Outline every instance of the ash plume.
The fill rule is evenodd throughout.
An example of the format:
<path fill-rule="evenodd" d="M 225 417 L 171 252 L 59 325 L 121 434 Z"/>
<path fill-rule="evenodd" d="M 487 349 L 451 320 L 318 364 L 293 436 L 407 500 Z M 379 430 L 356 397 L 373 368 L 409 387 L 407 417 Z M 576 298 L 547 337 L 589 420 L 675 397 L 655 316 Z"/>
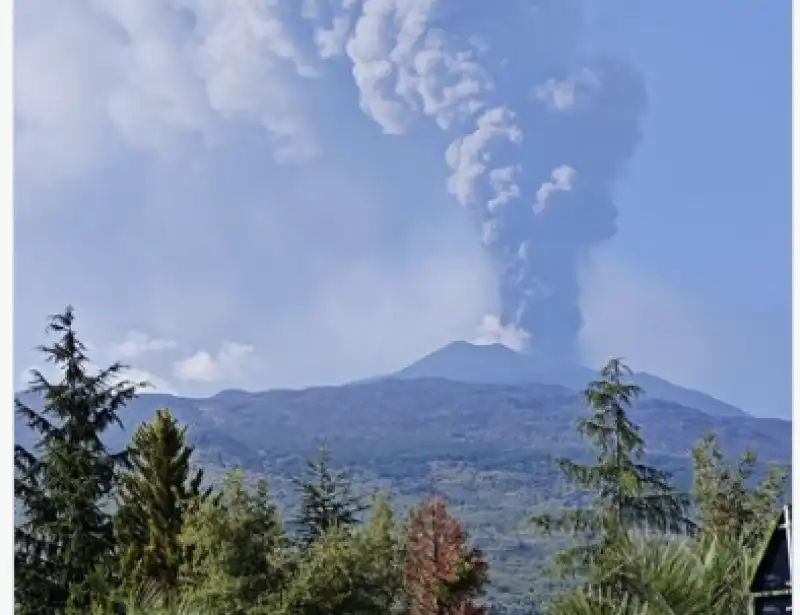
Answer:
<path fill-rule="evenodd" d="M 225 135 L 233 119 L 262 127 L 272 141 L 276 158 L 284 162 L 308 160 L 321 152 L 304 101 L 310 101 L 328 71 L 357 89 L 359 109 L 387 134 L 401 137 L 416 123 L 427 121 L 441 136 L 445 188 L 472 216 L 496 270 L 501 309 L 484 320 L 494 335 L 554 361 L 573 361 L 581 320 L 578 273 L 582 260 L 595 245 L 615 235 L 614 188 L 638 145 L 647 102 L 643 80 L 634 68 L 620 59 L 596 54 L 588 46 L 581 0 L 242 0 L 235 2 L 174 0 L 164 3 L 129 3 L 107 0 L 85 8 L 87 24 L 116 23 L 102 40 L 113 40 L 119 53 L 84 53 L 93 60 L 128 58 L 137 70 L 120 71 L 114 62 L 98 64 L 109 84 L 105 99 L 88 89 L 87 100 L 103 100 L 103 122 L 133 148 L 159 152 L 184 133 L 211 143 Z M 28 112 L 46 128 L 48 120 L 35 105 Z M 21 92 L 37 92 L 37 83 L 22 83 Z M 57 152 L 73 152 L 68 140 Z"/>
<path fill-rule="evenodd" d="M 325 58 L 336 48 L 350 60 L 362 110 L 382 127 L 385 134 L 401 135 L 416 118 L 427 115 L 448 137 L 445 159 L 450 171 L 446 189 L 470 212 L 481 232 L 482 241 L 496 268 L 501 309 L 492 326 L 523 332 L 526 349 L 548 361 L 572 361 L 582 322 L 579 300 L 578 269 L 590 250 L 616 233 L 615 186 L 638 144 L 647 103 L 644 81 L 632 66 L 619 59 L 586 51 L 581 2 L 568 0 L 534 0 L 502 3 L 456 0 L 343 0 L 319 4 L 317 38 L 325 41 Z M 334 31 L 345 37 L 338 47 L 330 41 Z"/>

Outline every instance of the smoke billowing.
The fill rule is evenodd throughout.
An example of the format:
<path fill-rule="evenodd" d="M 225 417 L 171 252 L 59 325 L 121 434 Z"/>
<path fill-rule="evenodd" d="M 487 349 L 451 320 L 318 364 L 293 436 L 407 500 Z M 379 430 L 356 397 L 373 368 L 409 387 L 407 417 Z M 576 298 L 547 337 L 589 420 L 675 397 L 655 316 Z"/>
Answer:
<path fill-rule="evenodd" d="M 577 272 L 586 252 L 615 233 L 614 187 L 640 140 L 640 128 L 647 104 L 643 82 L 631 65 L 588 49 L 580 0 L 243 0 L 239 1 L 173 0 L 129 3 L 122 0 L 99 0 L 82 6 L 75 28 L 106 27 L 100 40 L 115 52 L 101 53 L 81 46 L 80 80 L 66 69 L 70 87 L 52 86 L 59 96 L 75 95 L 61 106 L 75 111 L 66 125 L 76 129 L 55 131 L 46 105 L 21 104 L 21 119 L 46 128 L 37 139 L 26 139 L 16 153 L 21 163 L 42 161 L 37 149 L 24 146 L 62 137 L 55 166 L 60 169 L 86 165 L 74 151 L 97 152 L 104 132 L 87 118 L 92 109 L 127 145 L 147 152 L 171 143 L 176 134 L 212 143 L 230 132 L 234 123 L 264 128 L 280 161 L 304 161 L 321 153 L 313 119 L 336 117 L 335 105 L 320 95 L 319 84 L 334 76 L 338 91 L 344 77 L 347 105 L 355 103 L 387 135 L 401 136 L 422 123 L 435 128 L 441 147 L 442 185 L 470 214 L 496 270 L 501 309 L 484 319 L 484 328 L 497 339 L 532 350 L 550 360 L 570 360 L 582 325 Z M 40 95 L 40 84 L 23 76 L 18 92 Z M 94 82 L 107 97 L 95 95 Z M 311 101 L 323 107 L 310 112 Z"/>
<path fill-rule="evenodd" d="M 578 268 L 590 249 L 615 234 L 614 187 L 638 143 L 647 101 L 643 81 L 634 68 L 620 60 L 592 53 L 583 46 L 581 4 L 568 0 L 536 0 L 496 3 L 456 0 L 343 0 L 339 3 L 315 3 L 318 24 L 327 13 L 330 26 L 319 28 L 316 40 L 325 42 L 325 58 L 337 49 L 350 60 L 362 110 L 390 134 L 402 134 L 416 117 L 429 116 L 449 138 L 444 157 L 448 168 L 447 189 L 473 216 L 497 271 L 501 313 L 489 319 L 494 336 L 504 340 L 503 330 L 521 332 L 513 337 L 532 352 L 551 362 L 573 360 L 575 342 L 583 324 L 579 304 Z M 334 32 L 343 38 L 340 46 L 331 43 Z"/>

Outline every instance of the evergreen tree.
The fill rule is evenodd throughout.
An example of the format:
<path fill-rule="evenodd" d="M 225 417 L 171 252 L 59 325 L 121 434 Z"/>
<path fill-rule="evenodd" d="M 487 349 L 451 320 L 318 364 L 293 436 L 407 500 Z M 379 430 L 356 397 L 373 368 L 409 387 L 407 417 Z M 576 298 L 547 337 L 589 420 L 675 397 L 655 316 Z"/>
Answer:
<path fill-rule="evenodd" d="M 38 350 L 62 373 L 59 383 L 49 382 L 40 371 L 34 371 L 28 393 L 43 401 L 43 409 L 37 410 L 15 398 L 15 411 L 39 437 L 33 450 L 15 445 L 15 496 L 23 521 L 15 527 L 15 598 L 17 613 L 61 613 L 66 605 L 88 612 L 92 601 L 92 587 L 105 560 L 113 552 L 114 542 L 111 518 L 104 506 L 115 482 L 116 468 L 125 461 L 125 453 L 110 453 L 101 440 L 102 433 L 113 424 L 122 425 L 117 412 L 135 396 L 138 385 L 122 379 L 124 367 L 117 362 L 104 369 L 92 371 L 85 347 L 74 330 L 74 312 L 70 306 L 62 313 L 51 317 L 48 332 L 59 337 L 52 345 L 43 345 Z"/>
<path fill-rule="evenodd" d="M 715 434 L 709 433 L 693 448 L 694 474 L 693 498 L 696 506 L 696 515 L 701 537 L 742 542 L 751 550 L 760 548 L 774 521 L 776 512 L 788 497 L 787 491 L 788 471 L 770 463 L 760 481 L 755 482 L 755 474 L 758 468 L 758 457 L 754 450 L 745 451 L 735 465 L 726 461 Z"/>
<path fill-rule="evenodd" d="M 195 598 L 202 606 L 202 612 L 246 613 L 252 607 L 270 603 L 285 585 L 291 562 L 286 546 L 286 538 L 279 512 L 270 499 L 266 480 L 260 479 L 253 490 L 246 488 L 243 473 L 237 472 L 228 475 L 215 496 L 202 503 L 187 518 L 181 538 L 188 560 L 182 569 L 181 575 L 183 587 L 191 587 Z"/>
<path fill-rule="evenodd" d="M 637 426 L 628 418 L 627 411 L 633 402 L 643 394 L 643 389 L 628 380 L 632 371 L 618 359 L 611 359 L 601 370 L 599 379 L 589 383 L 583 395 L 592 415 L 578 419 L 577 431 L 588 440 L 597 453 L 596 465 L 581 465 L 567 459 L 560 459 L 559 466 L 566 479 L 594 495 L 588 506 L 533 517 L 533 523 L 547 532 L 560 531 L 583 537 L 588 541 L 557 553 L 556 562 L 563 568 L 585 568 L 624 531 L 637 528 L 663 532 L 680 532 L 692 527 L 686 515 L 689 504 L 688 495 L 677 492 L 670 483 L 670 475 L 643 463 L 644 443 Z"/>
<path fill-rule="evenodd" d="M 381 593 L 375 593 L 376 588 L 367 583 L 370 567 L 354 538 L 358 531 L 349 531 L 341 526 L 333 526 L 299 553 L 296 569 L 281 600 L 281 607 L 276 611 L 282 615 L 322 615 L 335 614 L 388 615 Z"/>
<path fill-rule="evenodd" d="M 307 462 L 307 476 L 295 482 L 300 494 L 300 510 L 296 523 L 301 539 L 307 545 L 318 539 L 327 531 L 335 526 L 345 529 L 357 523 L 359 514 L 365 510 L 359 498 L 352 495 L 352 483 L 349 475 L 345 472 L 333 473 L 330 466 L 330 453 L 324 445 L 319 448 L 317 457 Z"/>
<path fill-rule="evenodd" d="M 183 555 L 180 539 L 186 514 L 203 499 L 210 495 L 210 490 L 201 492 L 203 473 L 199 468 L 193 475 L 189 463 L 194 448 L 186 445 L 186 426 L 181 428 L 168 409 L 159 409 L 151 423 L 141 424 L 134 434 L 129 452 L 130 469 L 122 474 L 118 496 L 118 507 L 114 522 L 120 553 L 120 572 L 127 583 L 137 587 L 146 582 L 153 582 L 160 591 L 168 593 L 177 586 Z"/>
<path fill-rule="evenodd" d="M 358 529 L 353 539 L 361 571 L 359 584 L 363 591 L 367 592 L 374 607 L 372 611 L 381 615 L 387 615 L 396 611 L 399 606 L 403 581 L 404 547 L 400 530 L 391 501 L 386 494 L 377 494 L 373 499 L 368 523 Z"/>

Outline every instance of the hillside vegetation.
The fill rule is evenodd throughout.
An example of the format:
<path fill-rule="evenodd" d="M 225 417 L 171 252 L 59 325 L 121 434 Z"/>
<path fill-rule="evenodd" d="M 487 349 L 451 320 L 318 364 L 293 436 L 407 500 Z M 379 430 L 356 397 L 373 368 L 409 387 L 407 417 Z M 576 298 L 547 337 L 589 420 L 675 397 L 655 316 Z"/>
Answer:
<path fill-rule="evenodd" d="M 359 614 L 603 613 L 623 615 L 747 613 L 746 581 L 765 535 L 786 495 L 790 430 L 785 422 L 741 416 L 714 416 L 670 402 L 646 399 L 625 365 L 612 359 L 581 394 L 557 385 L 468 383 L 437 379 L 389 379 L 342 387 L 250 394 L 231 390 L 201 401 L 161 395 L 138 395 L 140 384 L 124 381 L 125 369 L 119 363 L 93 373 L 69 309 L 51 320 L 52 343 L 42 351 L 60 370 L 60 380 L 52 383 L 36 373 L 29 392 L 18 396 L 15 459 L 15 600 L 17 613 L 190 613 Z M 757 460 L 751 447 L 765 452 L 766 465 Z M 120 419 L 135 427 L 133 434 L 120 428 Z M 336 456 L 318 443 L 325 438 Z"/>

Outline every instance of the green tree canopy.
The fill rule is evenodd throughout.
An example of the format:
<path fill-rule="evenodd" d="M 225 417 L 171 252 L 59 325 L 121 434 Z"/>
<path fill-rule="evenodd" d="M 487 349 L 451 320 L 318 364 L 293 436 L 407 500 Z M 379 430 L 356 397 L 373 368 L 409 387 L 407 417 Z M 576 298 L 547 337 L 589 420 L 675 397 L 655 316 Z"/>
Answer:
<path fill-rule="evenodd" d="M 68 603 L 79 609 L 89 609 L 92 601 L 92 585 L 98 581 L 98 571 L 115 546 L 111 518 L 104 506 L 115 484 L 116 469 L 125 459 L 125 452 L 111 453 L 101 440 L 102 433 L 113 424 L 121 426 L 118 413 L 144 383 L 135 384 L 123 378 L 125 367 L 117 362 L 103 369 L 92 369 L 85 347 L 74 330 L 74 310 L 68 306 L 63 313 L 51 317 L 47 332 L 59 338 L 51 344 L 40 347 L 44 360 L 60 371 L 60 381 L 51 383 L 40 371 L 34 371 L 28 393 L 44 403 L 40 411 L 15 398 L 16 412 L 39 437 L 33 450 L 15 445 L 15 496 L 23 521 L 15 527 L 15 599 L 19 613 L 60 612 Z"/>
<path fill-rule="evenodd" d="M 120 571 L 126 583 L 136 587 L 153 581 L 161 591 L 170 591 L 176 588 L 183 559 L 183 550 L 180 541 L 186 515 L 191 513 L 191 509 L 210 494 L 210 490 L 200 492 L 204 473 L 199 468 L 192 473 L 190 463 L 193 447 L 186 445 L 187 426 L 180 427 L 168 409 L 158 409 L 152 422 L 140 425 L 133 436 L 129 454 L 130 469 L 122 474 L 117 497 L 118 509 L 114 520 L 119 552 Z"/>
<path fill-rule="evenodd" d="M 306 545 L 318 539 L 334 526 L 345 529 L 358 523 L 359 516 L 365 509 L 360 499 L 352 494 L 352 482 L 348 473 L 343 471 L 335 472 L 331 469 L 330 451 L 323 444 L 319 449 L 316 457 L 308 461 L 306 475 L 295 482 L 300 498 L 300 510 L 295 524 L 301 539 Z"/>
<path fill-rule="evenodd" d="M 595 465 L 582 465 L 567 459 L 559 459 L 559 466 L 566 479 L 591 495 L 591 500 L 587 506 L 563 510 L 557 513 L 534 516 L 533 524 L 547 532 L 558 531 L 572 534 L 585 541 L 557 554 L 556 563 L 563 569 L 584 568 L 623 531 L 635 528 L 645 528 L 649 531 L 679 532 L 691 527 L 687 512 L 690 502 L 687 494 L 679 493 L 672 485 L 668 474 L 646 464 L 643 460 L 645 444 L 637 426 L 629 419 L 628 412 L 634 401 L 645 392 L 630 380 L 631 370 L 619 359 L 613 358 L 601 369 L 599 379 L 589 383 L 583 394 L 591 415 L 577 419 L 577 431 L 588 441 L 597 454 Z"/>
<path fill-rule="evenodd" d="M 188 561 L 182 572 L 182 581 L 185 586 L 193 588 L 194 595 L 206 608 L 227 613 L 241 613 L 256 605 L 268 603 L 284 586 L 290 561 L 283 524 L 276 506 L 271 502 L 266 480 L 260 479 L 252 490 L 247 487 L 242 473 L 235 472 L 228 475 L 214 498 L 204 502 L 187 517 L 181 541 L 187 550 Z"/>
<path fill-rule="evenodd" d="M 764 541 L 778 510 L 787 498 L 788 471 L 771 463 L 757 482 L 758 458 L 756 452 L 751 450 L 745 451 L 736 464 L 727 461 L 714 433 L 707 433 L 693 449 L 694 473 L 693 499 L 696 505 L 696 519 L 702 537 L 741 542 L 749 549 L 758 549 Z"/>

